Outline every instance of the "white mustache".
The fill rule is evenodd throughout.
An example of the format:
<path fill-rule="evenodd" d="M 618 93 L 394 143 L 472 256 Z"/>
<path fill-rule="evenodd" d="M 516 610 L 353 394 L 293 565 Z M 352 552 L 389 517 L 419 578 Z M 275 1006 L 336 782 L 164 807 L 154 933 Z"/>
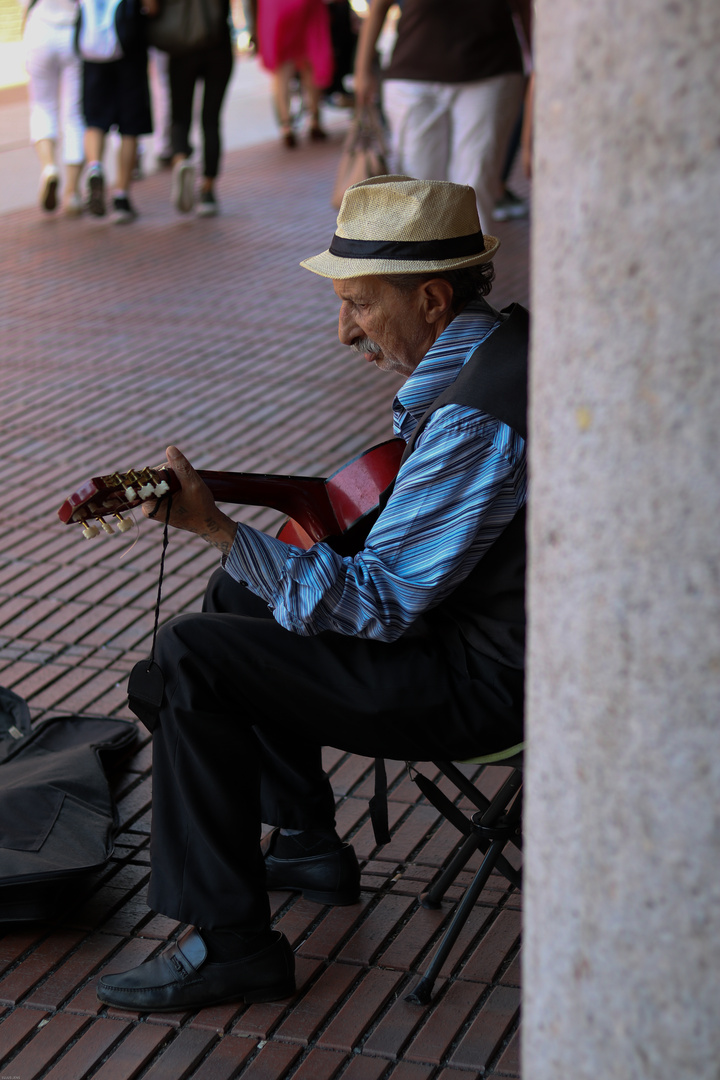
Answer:
<path fill-rule="evenodd" d="M 365 353 L 378 354 L 382 351 L 380 346 L 367 337 L 355 340 L 350 347 L 360 353 Z"/>

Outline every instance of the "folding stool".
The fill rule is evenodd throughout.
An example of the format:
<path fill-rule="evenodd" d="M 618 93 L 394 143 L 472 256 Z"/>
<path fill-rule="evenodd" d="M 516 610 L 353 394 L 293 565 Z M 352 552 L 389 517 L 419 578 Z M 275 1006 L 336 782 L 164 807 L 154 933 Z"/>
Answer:
<path fill-rule="evenodd" d="M 517 887 L 521 887 L 521 871 L 514 868 L 502 853 L 509 842 L 521 851 L 522 779 L 524 742 L 500 752 L 474 758 L 458 763 L 439 761 L 432 762 L 477 809 L 469 817 L 444 794 L 435 783 L 414 768 L 415 763 L 407 762 L 411 777 L 425 796 L 465 837 L 435 882 L 421 895 L 421 903 L 425 908 L 438 909 L 446 891 L 478 848 L 485 856 L 472 881 L 463 895 L 439 946 L 426 971 L 406 1000 L 415 1004 L 426 1004 L 430 1001 L 435 980 L 492 872 L 495 868 Z M 488 799 L 459 768 L 457 764 L 474 764 L 486 766 L 509 766 L 512 770 L 492 799 Z"/>

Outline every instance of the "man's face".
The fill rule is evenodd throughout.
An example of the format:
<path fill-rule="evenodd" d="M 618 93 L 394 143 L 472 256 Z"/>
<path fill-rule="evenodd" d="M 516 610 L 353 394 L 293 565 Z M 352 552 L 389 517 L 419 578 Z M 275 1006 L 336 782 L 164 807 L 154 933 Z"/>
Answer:
<path fill-rule="evenodd" d="M 406 377 L 412 373 L 435 340 L 434 326 L 427 321 L 421 287 L 411 292 L 401 291 L 378 277 L 367 276 L 333 281 L 335 291 L 341 302 L 338 333 L 341 343 L 354 348 L 369 362 L 373 362 L 381 369 L 398 373 Z"/>

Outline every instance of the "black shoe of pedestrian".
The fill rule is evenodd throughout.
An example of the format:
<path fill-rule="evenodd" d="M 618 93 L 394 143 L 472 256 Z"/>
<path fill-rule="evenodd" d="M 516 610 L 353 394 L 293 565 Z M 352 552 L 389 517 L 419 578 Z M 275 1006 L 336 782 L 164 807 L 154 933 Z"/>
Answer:
<path fill-rule="evenodd" d="M 196 209 L 197 216 L 202 217 L 208 217 L 217 216 L 218 212 L 218 206 L 216 198 L 213 191 L 202 191 Z"/>
<path fill-rule="evenodd" d="M 137 216 L 136 211 L 126 196 L 115 196 L 113 202 L 112 222 L 116 224 L 124 224 L 129 223 L 135 220 Z"/>
<path fill-rule="evenodd" d="M 270 932 L 271 943 L 255 952 L 238 959 L 220 962 L 208 961 L 207 947 L 199 931 L 192 927 L 179 941 L 168 946 L 159 956 L 127 972 L 104 975 L 99 982 L 96 993 L 100 1001 L 113 1006 L 139 1012 L 171 1012 L 200 1008 L 224 1002 L 234 1001 L 252 1003 L 275 1001 L 291 996 L 295 990 L 294 955 L 286 937 L 277 931 Z"/>
<path fill-rule="evenodd" d="M 314 851 L 292 857 L 280 857 L 275 853 L 278 848 L 278 842 L 297 839 L 281 837 L 277 828 L 265 837 L 262 844 L 266 870 L 266 887 L 270 890 L 283 890 L 300 891 L 305 899 L 328 905 L 343 906 L 358 902 L 360 895 L 360 869 L 354 849 L 350 844 L 338 841 L 326 843 L 324 851 L 322 841 Z"/>

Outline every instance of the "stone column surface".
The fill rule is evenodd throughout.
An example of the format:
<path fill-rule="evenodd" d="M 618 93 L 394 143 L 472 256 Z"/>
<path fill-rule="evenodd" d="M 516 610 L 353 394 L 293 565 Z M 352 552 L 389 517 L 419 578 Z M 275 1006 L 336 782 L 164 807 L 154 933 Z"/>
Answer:
<path fill-rule="evenodd" d="M 539 1 L 536 13 L 536 71 L 532 246 L 531 470 L 523 1029 L 523 1080 L 719 1080 L 720 1064 L 720 8 L 719 0 Z"/>

